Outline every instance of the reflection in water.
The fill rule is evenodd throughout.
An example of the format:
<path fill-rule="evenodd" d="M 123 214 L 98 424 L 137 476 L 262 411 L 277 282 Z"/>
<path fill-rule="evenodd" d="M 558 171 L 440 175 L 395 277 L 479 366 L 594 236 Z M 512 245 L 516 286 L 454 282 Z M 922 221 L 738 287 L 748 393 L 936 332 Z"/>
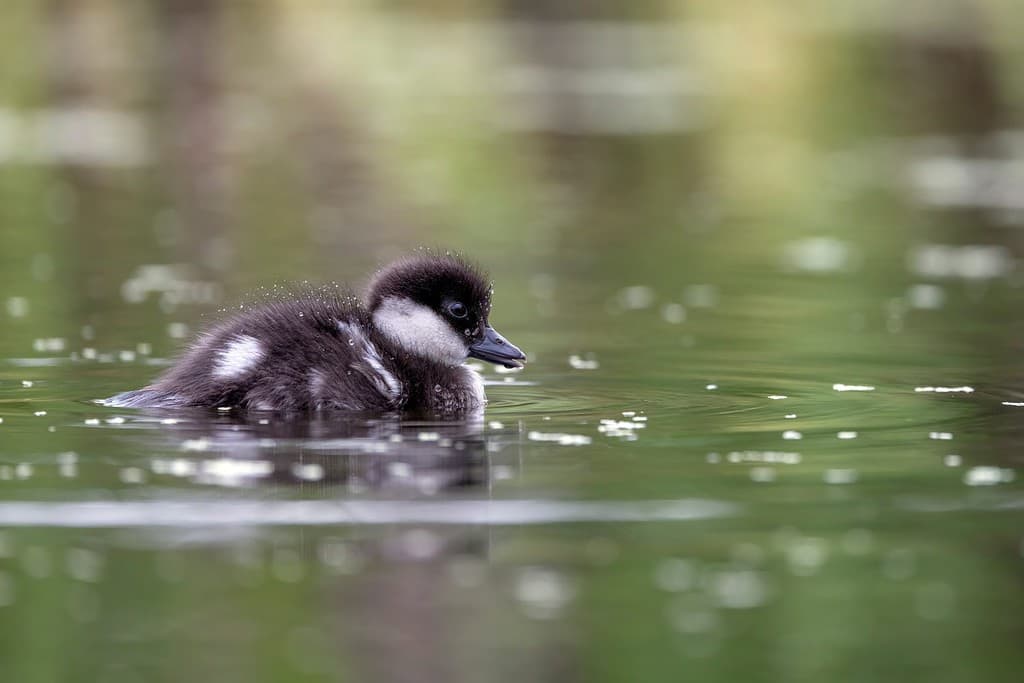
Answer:
<path fill-rule="evenodd" d="M 582 522 L 647 522 L 701 520 L 734 515 L 738 510 L 734 504 L 706 499 L 648 500 L 627 502 L 490 499 L 490 481 L 514 476 L 522 436 L 502 429 L 485 431 L 483 421 L 409 422 L 396 417 L 368 419 L 339 416 L 289 419 L 273 413 L 216 414 L 198 410 L 144 411 L 137 415 L 85 420 L 88 426 L 127 435 L 154 454 L 149 461 L 150 484 L 177 478 L 204 485 L 274 489 L 285 494 L 293 486 L 305 499 L 189 499 L 34 502 L 0 502 L 0 518 L 6 526 L 106 528 L 276 526 L 415 524 L 504 526 Z M 527 440 L 574 446 L 591 444 L 589 436 L 529 431 Z M 74 452 L 58 455 L 62 475 L 77 476 L 78 457 Z M 119 471 L 123 484 L 141 483 L 145 475 L 136 466 Z M 644 422 L 622 422 L 631 428 L 644 426 Z M 605 432 L 607 419 L 597 429 Z"/>
<path fill-rule="evenodd" d="M 554 447 L 577 447 L 532 431 L 529 438 L 494 422 L 405 422 L 398 419 L 288 419 L 276 413 L 222 414 L 200 411 L 117 413 L 75 427 L 80 433 L 121 442 L 126 453 L 142 452 L 146 468 L 114 462 L 124 487 L 120 496 L 102 500 L 0 501 L 0 520 L 10 532 L 53 533 L 71 528 L 87 535 L 70 547 L 38 547 L 25 557 L 31 572 L 49 574 L 64 553 L 74 577 L 81 576 L 86 596 L 71 603 L 77 621 L 103 622 L 107 605 L 127 597 L 110 595 L 106 578 L 131 568 L 140 552 L 156 564 L 136 569 L 151 597 L 178 590 L 205 575 L 235 577 L 220 584 L 220 591 L 275 590 L 273 586 L 317 585 L 320 602 L 330 607 L 294 615 L 280 626 L 294 669 L 307 672 L 353 670 L 364 680 L 485 680 L 496 670 L 534 680 L 575 680 L 581 676 L 575 634 L 565 627 L 575 610 L 579 588 L 575 571 L 543 562 L 508 566 L 501 555 L 492 556 L 495 539 L 529 526 L 702 521 L 738 514 L 738 506 L 703 499 L 628 502 L 490 498 L 491 479 L 514 475 L 523 443 L 549 443 Z M 193 613 L 215 621 L 223 603 L 216 599 L 182 612 L 170 622 L 151 616 L 150 627 L 171 638 L 195 628 Z M 496 630 L 515 638 L 516 658 L 495 657 L 489 635 Z M 97 463 L 68 455 L 61 462 L 83 468 L 60 474 L 80 478 Z M 181 481 L 234 489 L 230 493 L 191 488 L 179 491 L 167 484 Z M 614 557 L 616 545 L 604 539 L 590 551 L 603 558 Z"/>
<path fill-rule="evenodd" d="M 483 420 L 440 422 L 407 422 L 396 417 L 369 419 L 335 415 L 301 418 L 265 412 L 218 415 L 203 411 L 150 412 L 122 423 L 127 429 L 150 428 L 160 429 L 159 441 L 178 451 L 177 455 L 152 458 L 152 473 L 188 478 L 198 483 L 228 486 L 319 483 L 329 496 L 330 486 L 344 483 L 351 494 L 367 490 L 420 493 L 427 496 L 451 489 L 487 487 L 492 469 L 505 447 L 519 443 L 514 435 L 484 431 Z M 149 429 L 140 439 L 151 449 L 154 440 Z"/>
<path fill-rule="evenodd" d="M 632 502 L 560 502 L 521 500 L 474 500 L 428 502 L 391 501 L 244 501 L 76 502 L 72 503 L 0 502 L 0 518 L 6 526 L 92 528 L 209 527 L 374 525 L 405 524 L 511 526 L 583 522 L 662 522 L 701 520 L 732 516 L 738 512 L 738 505 L 707 499 L 690 499 Z"/>
<path fill-rule="evenodd" d="M 407 422 L 396 419 L 287 418 L 273 413 L 217 414 L 205 410 L 115 414 L 89 426 L 87 431 L 118 438 L 140 449 L 150 459 L 144 487 L 128 487 L 143 499 L 65 502 L 0 502 L 0 519 L 9 529 L 71 527 L 112 534 L 106 543 L 76 552 L 74 565 L 89 564 L 114 574 L 141 549 L 155 557 L 155 569 L 143 570 L 143 578 L 168 584 L 151 589 L 156 595 L 193 581 L 198 572 L 235 575 L 241 590 L 316 583 L 320 609 L 301 608 L 274 628 L 293 669 L 308 673 L 354 671 L 357 680 L 483 680 L 496 666 L 539 680 L 575 680 L 573 643 L 553 625 L 566 617 L 574 592 L 571 578 L 562 570 L 529 568 L 506 575 L 492 571 L 491 536 L 497 527 L 560 522 L 699 518 L 730 512 L 702 502 L 640 505 L 487 499 L 493 471 L 507 477 L 516 466 L 520 435 L 478 422 Z M 522 610 L 553 624 L 523 632 L 515 647 L 525 660 L 495 665 L 474 634 L 487 633 L 497 625 L 510 634 L 521 630 Z M 216 620 L 220 603 L 216 598 L 166 623 L 157 615 L 148 622 L 168 638 L 193 628 L 192 613 Z M 237 490 L 227 497 L 183 491 L 181 497 L 161 484 L 181 479 L 202 485 L 228 486 Z M 103 602 L 95 601 L 88 620 L 100 619 Z M 228 580 L 220 590 L 240 590 Z"/>

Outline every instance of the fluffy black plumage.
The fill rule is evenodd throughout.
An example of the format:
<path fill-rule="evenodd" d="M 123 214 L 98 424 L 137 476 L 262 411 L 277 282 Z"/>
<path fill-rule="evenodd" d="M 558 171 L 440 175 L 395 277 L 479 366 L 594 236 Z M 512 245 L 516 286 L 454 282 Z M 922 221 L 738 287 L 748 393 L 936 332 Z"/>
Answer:
<path fill-rule="evenodd" d="M 236 407 L 244 409 L 296 411 L 333 409 L 354 412 L 410 411 L 444 415 L 461 415 L 480 409 L 486 401 L 479 376 L 461 363 L 470 355 L 510 366 L 521 365 L 526 357 L 491 328 L 488 321 L 491 305 L 491 286 L 482 272 L 457 256 L 426 253 L 400 260 L 378 272 L 367 289 L 366 304 L 330 288 L 310 290 L 290 298 L 258 305 L 214 325 L 201 334 L 175 365 L 148 387 L 119 394 L 106 401 L 107 405 L 133 407 Z"/>
<path fill-rule="evenodd" d="M 380 270 L 371 281 L 367 289 L 367 304 L 371 311 L 379 307 L 384 298 L 396 296 L 405 296 L 433 310 L 438 310 L 444 301 L 451 300 L 477 303 L 480 308 L 478 312 L 486 320 L 491 304 L 491 287 L 487 276 L 473 264 L 456 255 L 447 254 L 443 256 L 426 256 L 420 255 L 403 258 Z"/>

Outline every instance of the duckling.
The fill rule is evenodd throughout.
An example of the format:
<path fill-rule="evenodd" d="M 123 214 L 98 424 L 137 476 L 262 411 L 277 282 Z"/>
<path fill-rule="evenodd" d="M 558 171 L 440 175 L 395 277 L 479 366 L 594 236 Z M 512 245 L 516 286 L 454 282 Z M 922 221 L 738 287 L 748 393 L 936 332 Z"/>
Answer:
<path fill-rule="evenodd" d="M 290 299 L 265 303 L 220 322 L 202 334 L 168 371 L 146 388 L 121 393 L 103 402 L 113 407 L 236 407 L 242 409 L 288 411 L 331 410 L 380 413 L 397 411 L 442 415 L 462 415 L 480 410 L 487 401 L 480 376 L 463 362 L 472 357 L 509 368 L 522 367 L 527 359 L 520 349 L 502 337 L 489 323 L 492 289 L 484 273 L 459 256 L 426 252 L 401 259 L 378 271 L 368 286 L 365 302 L 328 288 L 312 290 Z"/>

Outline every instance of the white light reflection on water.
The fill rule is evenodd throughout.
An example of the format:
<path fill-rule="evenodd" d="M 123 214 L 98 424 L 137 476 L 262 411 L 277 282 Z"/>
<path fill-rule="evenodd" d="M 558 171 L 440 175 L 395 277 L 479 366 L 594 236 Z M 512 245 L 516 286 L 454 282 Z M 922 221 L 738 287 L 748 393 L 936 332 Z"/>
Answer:
<path fill-rule="evenodd" d="M 815 537 L 795 537 L 784 541 L 784 550 L 790 570 L 794 575 L 804 577 L 813 575 L 822 567 L 828 558 L 829 551 L 826 539 Z"/>
<path fill-rule="evenodd" d="M 860 257 L 849 243 L 830 237 L 815 237 L 793 241 L 785 246 L 783 256 L 784 269 L 815 273 L 827 273 L 846 270 L 853 270 L 859 265 Z"/>
<path fill-rule="evenodd" d="M 569 364 L 573 369 L 582 370 L 594 370 L 599 368 L 599 364 L 592 354 L 588 354 L 586 358 L 576 354 L 574 354 L 569 356 Z"/>
<path fill-rule="evenodd" d="M 990 466 L 977 466 L 971 468 L 964 473 L 963 480 L 966 485 L 971 486 L 992 486 L 1003 483 L 1011 483 L 1015 478 L 1015 473 L 1012 469 Z"/>
<path fill-rule="evenodd" d="M 833 468 L 831 469 L 826 469 L 823 474 L 823 480 L 826 484 L 837 485 L 854 484 L 858 479 L 858 474 L 856 470 L 849 468 Z"/>
<path fill-rule="evenodd" d="M 526 437 L 532 441 L 539 441 L 554 442 L 563 445 L 577 446 L 584 445 L 588 445 L 592 442 L 592 438 L 584 435 L 557 433 L 547 433 L 536 431 L 530 431 Z"/>
<path fill-rule="evenodd" d="M 719 606 L 729 609 L 748 609 L 763 605 L 769 597 L 769 591 L 766 580 L 761 572 L 745 568 L 723 570 L 711 577 L 711 592 Z"/>
<path fill-rule="evenodd" d="M 836 383 L 832 385 L 833 390 L 839 392 L 850 392 L 855 391 L 866 392 L 875 391 L 875 387 L 867 385 L 849 385 L 840 383 Z"/>
<path fill-rule="evenodd" d="M 902 510 L 918 513 L 933 513 L 937 514 L 961 512 L 967 510 L 1017 512 L 1024 509 L 1024 496 L 1012 494 L 1000 496 L 992 495 L 983 499 L 975 498 L 948 498 L 913 496 L 902 496 L 895 499 L 894 503 L 896 507 Z"/>
<path fill-rule="evenodd" d="M 51 352 L 63 352 L 67 345 L 67 339 L 62 337 L 48 337 L 44 338 L 36 338 L 33 342 L 33 350 L 38 353 Z"/>
<path fill-rule="evenodd" d="M 937 310 L 942 308 L 946 298 L 945 289 L 936 285 L 922 283 L 913 285 L 907 289 L 906 299 L 912 308 L 927 310 Z"/>
<path fill-rule="evenodd" d="M 771 451 L 757 451 L 749 450 L 747 451 L 733 451 L 727 454 L 727 458 L 730 463 L 739 463 L 743 462 L 764 463 L 795 465 L 800 463 L 802 459 L 800 453 L 793 452 Z"/>
<path fill-rule="evenodd" d="M 910 182 L 919 202 L 937 207 L 986 208 L 1014 211 L 1024 210 L 1024 203 L 1018 190 L 1020 179 L 1024 174 L 1024 161 L 1018 158 L 971 158 L 946 154 L 924 157 L 914 162 L 910 168 Z"/>
<path fill-rule="evenodd" d="M 516 596 L 527 616 L 537 619 L 548 619 L 557 617 L 563 608 L 574 598 L 577 591 L 576 586 L 567 576 L 553 569 L 538 567 L 528 567 L 521 572 L 516 585 Z"/>
<path fill-rule="evenodd" d="M 326 500 L 304 501 L 202 501 L 180 502 L 144 501 L 71 502 L 52 503 L 20 501 L 0 503 L 0 525 L 13 527 L 115 528 L 144 527 L 332 525 L 338 524 L 367 525 L 412 523 L 420 524 L 533 525 L 580 522 L 643 522 L 699 520 L 732 516 L 739 513 L 739 506 L 729 502 L 707 499 L 680 499 L 653 501 L 563 502 L 532 500 L 456 500 L 423 502 L 401 501 L 340 501 Z"/>
<path fill-rule="evenodd" d="M 4 362 L 17 367 L 51 367 L 60 365 L 69 362 L 69 358 L 47 357 L 42 358 L 7 358 Z"/>
<path fill-rule="evenodd" d="M 922 244 L 913 248 L 908 255 L 908 264 L 911 271 L 920 276 L 932 278 L 960 278 L 966 280 L 987 280 L 1004 277 L 1013 271 L 1014 264 L 1012 255 L 1008 249 L 1001 245 L 978 244 L 966 245 Z"/>

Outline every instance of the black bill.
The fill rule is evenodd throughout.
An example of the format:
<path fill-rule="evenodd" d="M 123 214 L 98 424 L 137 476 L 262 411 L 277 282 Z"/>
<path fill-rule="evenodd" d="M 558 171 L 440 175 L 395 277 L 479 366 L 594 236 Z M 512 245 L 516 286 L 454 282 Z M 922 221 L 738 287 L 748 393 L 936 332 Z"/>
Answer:
<path fill-rule="evenodd" d="M 507 368 L 521 368 L 525 363 L 526 357 L 520 349 L 506 340 L 489 325 L 484 329 L 484 337 L 470 346 L 468 356 L 503 366 Z"/>

